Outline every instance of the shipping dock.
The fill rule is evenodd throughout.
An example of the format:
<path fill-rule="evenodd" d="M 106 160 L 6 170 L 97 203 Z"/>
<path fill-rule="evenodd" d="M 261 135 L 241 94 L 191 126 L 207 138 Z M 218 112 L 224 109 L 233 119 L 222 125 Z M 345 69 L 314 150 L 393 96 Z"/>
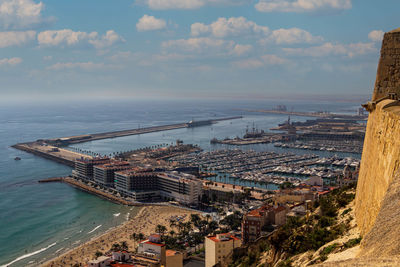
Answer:
<path fill-rule="evenodd" d="M 262 113 L 273 114 L 279 114 L 291 116 L 312 117 L 324 118 L 333 119 L 352 120 L 361 121 L 365 121 L 368 119 L 368 115 L 354 115 L 338 114 L 326 112 L 300 112 L 281 110 L 264 110 L 258 109 L 260 110 L 244 109 L 237 109 L 241 111 L 252 112 Z"/>

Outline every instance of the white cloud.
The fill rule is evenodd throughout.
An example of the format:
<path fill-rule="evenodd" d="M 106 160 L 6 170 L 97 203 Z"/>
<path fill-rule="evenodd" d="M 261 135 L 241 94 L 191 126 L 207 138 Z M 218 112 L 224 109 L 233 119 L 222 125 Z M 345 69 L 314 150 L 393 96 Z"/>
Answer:
<path fill-rule="evenodd" d="M 248 53 L 249 52 L 253 49 L 253 46 L 251 45 L 244 45 L 236 44 L 233 49 L 232 52 L 233 55 L 241 56 Z"/>
<path fill-rule="evenodd" d="M 351 58 L 359 55 L 363 55 L 368 53 L 375 52 L 377 50 L 373 43 L 364 43 L 342 44 L 333 44 L 329 42 L 319 46 L 304 48 L 282 48 L 288 54 L 302 56 L 320 57 L 329 56 L 345 56 Z"/>
<path fill-rule="evenodd" d="M 207 52 L 209 53 L 214 52 L 222 52 L 231 51 L 234 47 L 234 41 L 228 41 L 219 39 L 215 39 L 206 37 L 199 38 L 195 38 L 183 39 L 164 41 L 161 46 L 165 49 L 174 49 L 180 51 L 200 53 Z"/>
<path fill-rule="evenodd" d="M 98 38 L 90 39 L 88 42 L 98 49 L 103 49 L 109 47 L 110 47 L 115 44 L 121 42 L 125 42 L 125 40 L 113 30 L 110 30 L 106 32 L 106 34 L 99 37 L 95 36 Z"/>
<path fill-rule="evenodd" d="M 124 39 L 112 30 L 107 31 L 105 35 L 99 36 L 98 32 L 93 32 L 89 33 L 85 32 L 76 32 L 69 29 L 62 30 L 51 30 L 38 33 L 38 41 L 40 46 L 59 46 L 63 47 L 68 46 L 75 46 L 81 44 L 88 44 L 93 45 L 96 49 L 101 49 L 109 47 L 118 42 L 124 41 Z"/>
<path fill-rule="evenodd" d="M 13 57 L 15 58 L 6 58 L 0 59 L 0 66 L 14 66 L 19 64 L 23 61 L 22 59 L 18 57 Z"/>
<path fill-rule="evenodd" d="M 309 32 L 305 30 L 297 28 L 283 29 L 275 30 L 271 32 L 267 26 L 261 26 L 252 21 L 250 21 L 243 17 L 236 17 L 226 18 L 222 17 L 209 25 L 201 23 L 195 23 L 191 25 L 191 35 L 196 37 L 204 35 L 207 35 L 219 38 L 233 37 L 238 36 L 242 37 L 245 36 L 253 36 L 261 39 L 260 43 L 265 44 L 268 42 L 273 42 L 277 44 L 289 44 L 312 43 L 322 42 L 323 38 L 319 36 L 314 36 Z"/>
<path fill-rule="evenodd" d="M 232 63 L 232 65 L 238 68 L 248 69 L 252 69 L 259 68 L 263 66 L 264 66 L 264 64 L 261 60 L 255 59 L 246 59 L 244 60 L 236 61 Z"/>
<path fill-rule="evenodd" d="M 346 10 L 352 8 L 352 0 L 260 0 L 255 6 L 256 9 L 261 12 L 313 12 L 321 10 Z"/>
<path fill-rule="evenodd" d="M 10 31 L 6 32 L 0 32 L 0 48 L 2 48 L 12 46 L 19 46 L 27 43 L 34 40 L 36 36 L 36 32 L 34 31 L 24 31 L 20 32 L 16 31 Z"/>
<path fill-rule="evenodd" d="M 263 43 L 270 41 L 274 42 L 277 44 L 290 44 L 311 43 L 315 43 L 323 41 L 323 38 L 319 36 L 314 36 L 310 33 L 309 32 L 302 29 L 296 28 L 292 28 L 288 29 L 282 29 L 274 30 L 267 38 L 262 41 Z"/>
<path fill-rule="evenodd" d="M 41 14 L 44 8 L 44 4 L 41 2 L 36 3 L 32 0 L 0 0 L 0 24 L 5 28 L 25 28 L 34 26 L 43 22 Z"/>
<path fill-rule="evenodd" d="M 154 16 L 144 15 L 143 17 L 139 19 L 138 23 L 136 25 L 137 30 L 140 31 L 147 31 L 160 30 L 166 28 L 166 23 L 164 20 L 155 18 Z"/>
<path fill-rule="evenodd" d="M 89 71 L 102 69 L 113 68 L 113 66 L 106 65 L 103 63 L 83 62 L 69 62 L 65 63 L 57 63 L 47 67 L 47 69 L 52 70 L 74 69 L 79 69 Z"/>
<path fill-rule="evenodd" d="M 385 32 L 380 30 L 373 30 L 375 31 L 371 31 L 368 35 L 368 38 L 373 41 L 376 42 L 381 42 L 383 39 L 383 35 L 384 37 Z"/>
<path fill-rule="evenodd" d="M 265 54 L 258 58 L 254 58 L 236 61 L 235 60 L 232 64 L 234 67 L 246 69 L 251 69 L 260 68 L 266 66 L 283 65 L 288 64 L 291 62 L 289 60 L 270 54 Z"/>
<path fill-rule="evenodd" d="M 215 37 L 222 38 L 229 36 L 257 35 L 265 35 L 269 33 L 269 28 L 265 26 L 259 26 L 254 21 L 250 21 L 243 17 L 235 17 L 227 18 L 221 17 L 216 21 L 208 25 L 201 23 L 195 23 L 191 25 L 191 36 L 198 36 L 204 34 L 210 34 Z"/>
<path fill-rule="evenodd" d="M 178 9 L 185 9 L 187 10 L 200 8 L 206 5 L 221 5 L 225 6 L 228 5 L 240 5 L 248 2 L 251 0 L 139 0 L 135 2 L 143 3 L 151 9 L 155 10 Z"/>
<path fill-rule="evenodd" d="M 279 57 L 275 55 L 266 54 L 266 55 L 261 56 L 261 57 L 266 64 L 271 65 L 281 65 L 289 63 L 290 62 L 286 59 Z"/>

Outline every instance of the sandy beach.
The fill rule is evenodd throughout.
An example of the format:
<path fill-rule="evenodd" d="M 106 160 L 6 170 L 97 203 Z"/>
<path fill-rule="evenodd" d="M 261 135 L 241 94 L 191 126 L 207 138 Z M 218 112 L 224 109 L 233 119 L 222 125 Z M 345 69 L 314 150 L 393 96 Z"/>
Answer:
<path fill-rule="evenodd" d="M 90 260 L 95 258 L 94 254 L 98 251 L 105 252 L 109 250 L 114 243 L 118 243 L 126 241 L 130 251 L 134 251 L 137 246 L 137 241 L 132 239 L 132 233 L 143 233 L 146 237 L 155 231 L 156 226 L 159 224 L 166 226 L 169 232 L 170 228 L 170 218 L 173 216 L 185 216 L 184 221 L 190 220 L 190 214 L 194 214 L 198 212 L 188 210 L 176 207 L 164 206 L 146 206 L 141 209 L 136 216 L 123 224 L 81 245 L 66 252 L 58 257 L 44 263 L 40 266 L 45 267 L 72 266 L 76 264 L 82 264 L 79 266 L 84 266 Z"/>

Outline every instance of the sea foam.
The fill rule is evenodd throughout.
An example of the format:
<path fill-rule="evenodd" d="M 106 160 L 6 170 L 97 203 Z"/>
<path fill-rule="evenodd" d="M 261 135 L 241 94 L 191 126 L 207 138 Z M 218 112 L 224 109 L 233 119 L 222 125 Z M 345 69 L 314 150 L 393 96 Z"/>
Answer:
<path fill-rule="evenodd" d="M 34 252 L 23 255 L 17 258 L 9 263 L 6 264 L 1 266 L 0 267 L 7 267 L 13 264 L 14 263 L 26 258 L 27 258 L 40 253 L 46 250 L 55 245 L 57 244 L 55 243 L 52 244 L 44 248 L 38 250 Z"/>
<path fill-rule="evenodd" d="M 102 226 L 103 225 L 99 225 L 97 226 L 92 230 L 88 232 L 88 234 L 92 233 Z"/>

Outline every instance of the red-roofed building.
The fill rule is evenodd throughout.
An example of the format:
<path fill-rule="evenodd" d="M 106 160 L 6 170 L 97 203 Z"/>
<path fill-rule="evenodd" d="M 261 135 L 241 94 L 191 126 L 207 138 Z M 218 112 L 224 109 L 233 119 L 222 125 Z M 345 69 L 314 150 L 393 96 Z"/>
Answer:
<path fill-rule="evenodd" d="M 143 241 L 139 243 L 138 250 L 138 255 L 142 255 L 156 259 L 160 261 L 162 265 L 166 265 L 166 248 L 165 244 L 161 243 L 161 239 L 159 235 L 158 234 L 154 234 L 149 236 L 149 239 Z"/>
<path fill-rule="evenodd" d="M 284 206 L 263 206 L 263 207 L 253 210 L 249 212 L 243 216 L 242 227 L 242 238 L 244 243 L 250 242 L 254 241 L 262 235 L 262 228 L 268 224 L 273 225 L 282 225 L 286 223 L 286 215 L 287 211 Z"/>
<path fill-rule="evenodd" d="M 219 263 L 227 256 L 236 248 L 241 246 L 242 243 L 240 239 L 230 233 L 226 233 L 224 234 L 219 234 L 211 236 L 207 236 L 205 239 L 205 247 L 206 267 L 211 267 Z"/>

